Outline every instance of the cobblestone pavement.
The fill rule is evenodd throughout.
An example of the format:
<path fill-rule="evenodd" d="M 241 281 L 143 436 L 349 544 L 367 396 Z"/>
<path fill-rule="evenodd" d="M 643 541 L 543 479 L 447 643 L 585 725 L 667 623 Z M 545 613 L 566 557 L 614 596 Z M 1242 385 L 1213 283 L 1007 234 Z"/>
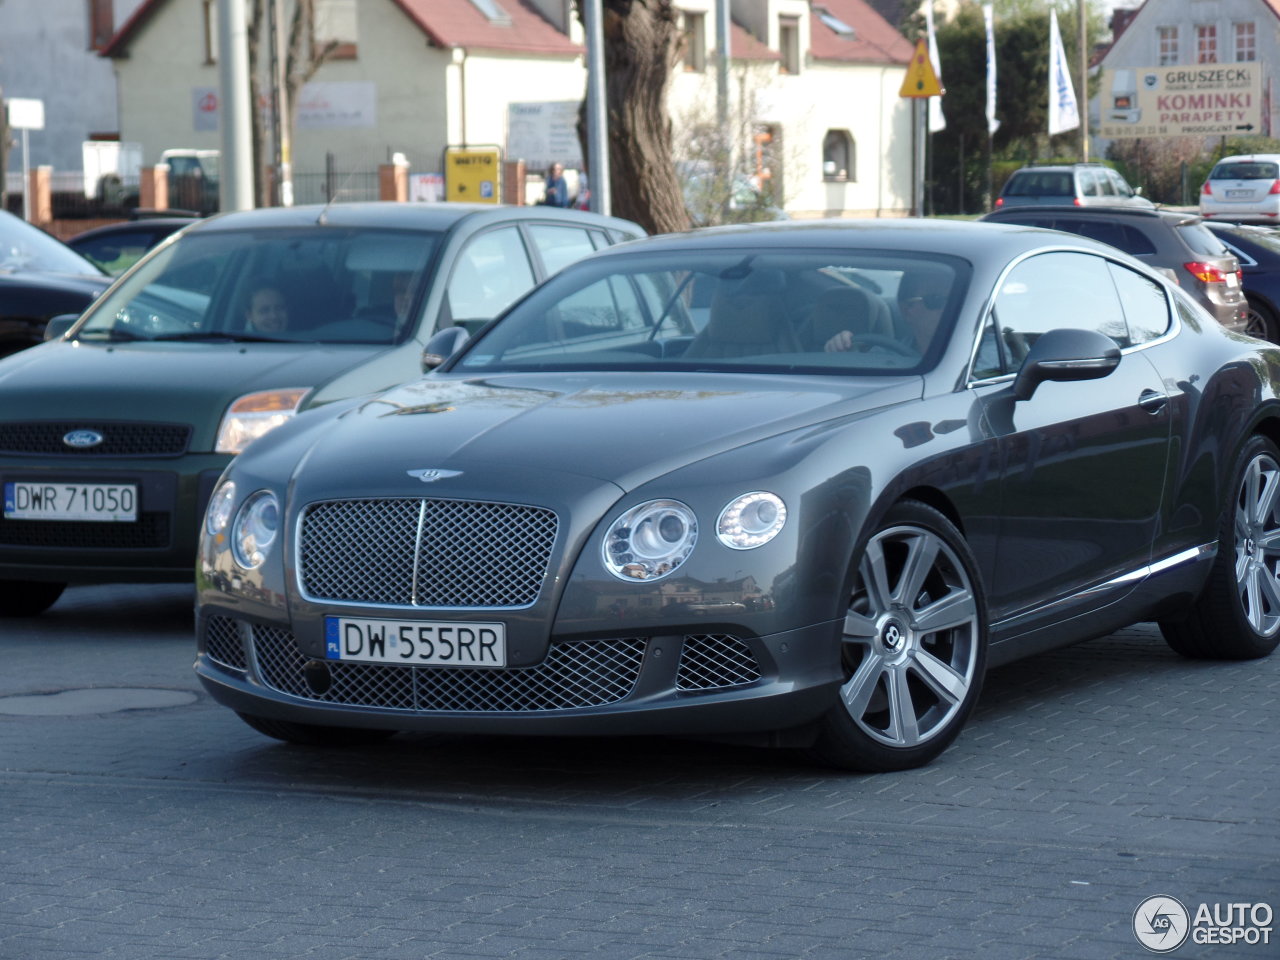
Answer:
<path fill-rule="evenodd" d="M 1280 655 L 1250 663 L 1195 663 L 1172 654 L 1149 625 L 1013 665 L 991 674 L 976 715 L 956 745 L 929 768 L 897 775 L 853 776 L 818 768 L 787 752 L 662 739 L 555 740 L 401 737 L 375 748 L 341 752 L 292 748 L 264 738 L 203 696 L 192 674 L 191 591 L 180 587 L 74 588 L 43 618 L 0 622 L 0 960 L 201 960 L 499 958 L 731 958 L 735 960 L 802 958 L 1130 958 L 1148 956 L 1131 931 L 1133 912 L 1148 895 L 1169 894 L 1187 905 L 1267 902 L 1280 911 Z M 1277 944 L 1208 945 L 1189 941 L 1173 957 L 1280 957 Z"/>

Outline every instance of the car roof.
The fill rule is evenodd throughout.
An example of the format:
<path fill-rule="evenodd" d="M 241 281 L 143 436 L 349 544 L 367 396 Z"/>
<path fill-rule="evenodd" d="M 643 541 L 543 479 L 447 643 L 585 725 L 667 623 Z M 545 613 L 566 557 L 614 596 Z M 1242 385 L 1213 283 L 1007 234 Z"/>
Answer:
<path fill-rule="evenodd" d="M 1103 164 L 1095 162 L 1077 162 L 1079 163 L 1059 164 L 1033 164 L 1021 167 L 1015 170 L 1014 174 L 1030 171 L 1069 171 L 1081 167 L 1111 169 Z"/>
<path fill-rule="evenodd" d="M 147 217 L 142 219 L 122 221 L 104 225 L 80 232 L 69 239 L 67 243 L 89 239 L 104 235 L 115 235 L 131 233 L 154 233 L 158 229 L 169 227 L 176 229 L 196 221 L 200 218 L 186 217 Z"/>
<path fill-rule="evenodd" d="M 1037 205 L 1005 207 L 994 210 L 984 215 L 982 220 L 995 220 L 1048 215 L 1101 219 L 1109 219 L 1119 216 L 1127 219 L 1172 221 L 1176 224 L 1203 222 L 1203 218 L 1195 213 L 1161 209 L 1151 209 L 1140 207 L 1095 205 L 1083 206 L 1060 204 L 1037 204 Z"/>
<path fill-rule="evenodd" d="M 436 203 L 411 203 L 391 201 L 362 202 L 306 205 L 287 207 L 271 207 L 217 214 L 191 229 L 193 233 L 232 231 L 251 229 L 301 227 L 323 224 L 331 226 L 446 231 L 466 219 L 480 226 L 487 222 L 508 222 L 512 220 L 561 220 L 567 223 L 644 232 L 637 224 L 623 219 L 582 211 L 544 206 L 524 206 L 444 202 Z"/>
<path fill-rule="evenodd" d="M 1215 164 L 1215 168 L 1218 164 L 1230 162 L 1246 162 L 1260 160 L 1265 160 L 1280 163 L 1280 154 L 1272 153 L 1250 153 L 1252 154 L 1233 155 L 1221 157 Z"/>
<path fill-rule="evenodd" d="M 596 252 L 590 259 L 627 255 L 636 251 L 665 252 L 712 247 L 726 251 L 808 249 L 842 247 L 908 252 L 934 252 L 972 261 L 975 251 L 1002 258 L 1047 246 L 1077 246 L 1114 254 L 1114 247 L 1081 237 L 1051 230 L 1020 225 L 919 218 L 889 219 L 844 219 L 779 221 L 711 227 L 649 237 Z"/>

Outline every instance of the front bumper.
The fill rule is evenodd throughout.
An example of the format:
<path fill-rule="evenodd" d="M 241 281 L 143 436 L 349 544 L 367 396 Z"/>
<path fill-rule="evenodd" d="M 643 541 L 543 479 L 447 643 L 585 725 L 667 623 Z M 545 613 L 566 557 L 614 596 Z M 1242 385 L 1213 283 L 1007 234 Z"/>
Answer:
<path fill-rule="evenodd" d="M 108 522 L 10 519 L 0 516 L 0 579 L 45 580 L 72 583 L 151 582 L 192 581 L 201 519 L 212 489 L 231 457 L 223 455 L 191 454 L 180 458 L 157 460 L 66 458 L 39 460 L 32 458 L 0 457 L 0 491 L 7 481 L 134 484 L 139 494 L 138 520 L 131 522 Z"/>
<path fill-rule="evenodd" d="M 816 719 L 834 704 L 841 677 L 838 622 L 821 623 L 760 638 L 688 632 L 656 636 L 553 640 L 540 664 L 496 669 L 410 666 L 325 661 L 305 656 L 287 626 L 246 619 L 232 611 L 206 607 L 198 613 L 197 675 L 215 700 L 243 714 L 317 725 L 439 732 L 536 735 L 735 734 L 793 729 Z"/>

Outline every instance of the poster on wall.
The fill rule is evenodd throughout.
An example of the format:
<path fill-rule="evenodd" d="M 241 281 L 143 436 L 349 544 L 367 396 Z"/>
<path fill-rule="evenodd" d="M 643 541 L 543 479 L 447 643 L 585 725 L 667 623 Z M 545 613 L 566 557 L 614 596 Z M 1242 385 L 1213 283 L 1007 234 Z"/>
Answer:
<path fill-rule="evenodd" d="M 377 122 L 377 85 L 373 82 L 313 82 L 304 85 L 300 93 L 297 108 L 297 129 L 374 128 Z"/>
<path fill-rule="evenodd" d="M 199 132 L 217 131 L 219 127 L 218 120 L 218 110 L 219 102 L 217 89 L 213 87 L 196 87 L 192 89 L 193 130 Z"/>

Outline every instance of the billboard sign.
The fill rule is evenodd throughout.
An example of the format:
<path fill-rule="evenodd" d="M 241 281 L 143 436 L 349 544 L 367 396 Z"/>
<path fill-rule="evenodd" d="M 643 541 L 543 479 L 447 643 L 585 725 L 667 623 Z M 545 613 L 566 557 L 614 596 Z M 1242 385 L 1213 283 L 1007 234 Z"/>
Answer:
<path fill-rule="evenodd" d="M 549 169 L 552 163 L 558 162 L 568 169 L 582 168 L 582 153 L 577 131 L 580 101 L 554 101 L 512 103 L 508 105 L 507 157 L 517 160 L 524 160 L 529 171 L 540 171 Z"/>
<path fill-rule="evenodd" d="M 1108 69 L 1102 70 L 1101 109 L 1098 136 L 1110 139 L 1143 137 L 1212 136 L 1260 132 L 1262 116 L 1262 65 L 1259 61 L 1243 63 Z"/>

